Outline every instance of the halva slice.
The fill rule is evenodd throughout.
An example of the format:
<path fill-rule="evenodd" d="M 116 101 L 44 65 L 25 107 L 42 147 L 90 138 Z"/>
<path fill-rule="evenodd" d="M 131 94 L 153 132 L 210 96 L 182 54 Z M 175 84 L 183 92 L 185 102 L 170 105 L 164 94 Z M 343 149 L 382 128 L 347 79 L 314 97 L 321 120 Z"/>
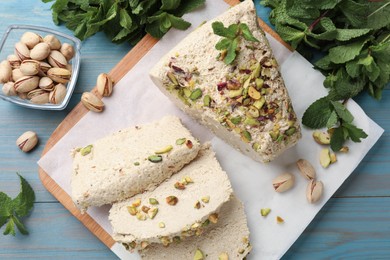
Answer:
<path fill-rule="evenodd" d="M 300 126 L 293 108 L 277 64 L 265 35 L 258 25 L 253 1 L 247 0 L 233 7 L 217 18 L 204 24 L 190 34 L 160 60 L 150 72 L 151 79 L 166 96 L 181 109 L 209 128 L 219 137 L 256 161 L 265 162 L 271 161 L 288 148 L 297 143 L 301 136 Z M 213 33 L 212 22 L 222 22 L 225 27 L 232 25 L 246 24 L 251 32 L 258 42 L 248 41 L 238 35 L 238 47 L 234 50 L 237 55 L 233 63 L 227 65 L 223 60 L 228 50 L 217 50 L 215 45 L 223 38 Z"/>
<path fill-rule="evenodd" d="M 204 259 L 226 259 L 233 260 L 244 259 L 246 255 L 250 252 L 251 248 L 249 240 L 249 231 L 243 205 L 237 198 L 233 197 L 230 201 L 223 205 L 220 212 L 218 223 L 212 226 L 212 229 L 207 231 L 201 236 L 192 237 L 185 240 L 176 242 L 167 247 L 155 244 L 148 247 L 140 253 L 143 260 L 164 260 L 179 259 L 183 260 Z M 204 257 L 202 258 L 195 258 L 196 255 Z"/>
<path fill-rule="evenodd" d="M 113 237 L 117 242 L 121 242 L 129 249 L 142 249 L 153 243 L 160 243 L 166 246 L 177 240 L 181 240 L 187 237 L 195 235 L 201 235 L 204 230 L 205 225 L 216 223 L 219 215 L 218 213 L 221 206 L 230 199 L 232 192 L 231 184 L 226 173 L 221 168 L 209 143 L 203 145 L 197 158 L 154 190 L 142 193 L 124 201 L 113 204 L 108 216 L 113 229 Z"/>
<path fill-rule="evenodd" d="M 122 130 L 99 140 L 92 144 L 82 148 L 75 149 L 71 182 L 73 202 L 80 208 L 85 209 L 90 206 L 99 206 L 128 198 L 146 190 L 151 190 L 195 158 L 199 152 L 200 144 L 181 123 L 179 118 L 172 116 L 166 116 L 160 120 L 141 126 L 137 126 Z"/>

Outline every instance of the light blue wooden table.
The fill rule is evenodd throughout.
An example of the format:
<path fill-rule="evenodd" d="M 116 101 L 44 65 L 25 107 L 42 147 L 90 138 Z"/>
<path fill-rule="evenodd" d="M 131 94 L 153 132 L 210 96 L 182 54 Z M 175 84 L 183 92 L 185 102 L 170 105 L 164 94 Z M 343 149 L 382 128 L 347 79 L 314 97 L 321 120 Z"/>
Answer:
<path fill-rule="evenodd" d="M 19 191 L 18 172 L 27 179 L 36 192 L 36 203 L 31 216 L 25 219 L 25 223 L 30 232 L 28 236 L 18 235 L 14 237 L 0 235 L 0 259 L 42 259 L 116 259 L 115 255 L 96 238 L 57 201 L 42 185 L 38 176 L 36 163 L 40 156 L 44 146 L 52 132 L 74 106 L 79 102 L 81 93 L 91 89 L 98 74 L 110 70 L 131 49 L 129 45 L 114 45 L 102 34 L 97 34 L 83 43 L 81 71 L 75 92 L 67 109 L 60 112 L 47 112 L 24 109 L 0 100 L 0 190 L 14 197 Z M 351 176 L 328 203 L 286 254 L 285 259 L 390 259 L 390 134 L 386 132 Z M 0 0 L 0 36 L 10 24 L 27 24 L 45 26 L 69 33 L 65 27 L 56 27 L 51 20 L 50 4 L 44 4 L 37 0 Z M 390 89 L 385 89 L 382 102 L 377 102 L 366 95 L 359 96 L 356 100 L 371 118 L 388 131 L 390 130 Z M 26 130 L 32 130 L 38 133 L 40 140 L 40 146 L 30 154 L 23 154 L 15 145 L 16 138 Z M 259 14 L 265 21 L 267 11 L 257 4 Z"/>

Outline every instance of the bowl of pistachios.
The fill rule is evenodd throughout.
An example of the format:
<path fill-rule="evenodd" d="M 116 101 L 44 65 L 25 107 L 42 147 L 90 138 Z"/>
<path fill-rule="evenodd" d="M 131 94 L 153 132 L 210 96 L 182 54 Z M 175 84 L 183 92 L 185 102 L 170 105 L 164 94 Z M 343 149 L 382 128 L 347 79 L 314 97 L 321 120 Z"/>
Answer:
<path fill-rule="evenodd" d="M 63 110 L 68 104 L 76 84 L 80 66 L 80 52 L 81 42 L 76 38 L 51 29 L 37 26 L 21 25 L 11 25 L 7 29 L 0 43 L 0 99 L 28 108 L 46 110 Z"/>

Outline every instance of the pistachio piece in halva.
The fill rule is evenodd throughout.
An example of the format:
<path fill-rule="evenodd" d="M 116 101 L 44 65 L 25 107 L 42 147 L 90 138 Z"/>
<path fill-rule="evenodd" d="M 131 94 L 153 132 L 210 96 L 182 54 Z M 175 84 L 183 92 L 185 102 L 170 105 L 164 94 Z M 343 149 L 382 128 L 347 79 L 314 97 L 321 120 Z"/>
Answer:
<path fill-rule="evenodd" d="M 32 76 L 38 74 L 38 73 L 40 69 L 40 64 L 38 61 L 32 60 L 24 60 L 21 64 L 19 70 L 24 74 L 22 75 L 28 76 Z"/>
<path fill-rule="evenodd" d="M 65 83 L 66 83 L 70 80 L 71 74 L 69 70 L 62 68 L 52 68 L 47 71 L 47 73 L 48 77 L 52 79 L 53 81 L 64 84 Z"/>
<path fill-rule="evenodd" d="M 327 168 L 330 165 L 331 161 L 330 154 L 330 150 L 327 148 L 325 148 L 321 150 L 320 155 L 320 163 L 323 168 Z"/>
<path fill-rule="evenodd" d="M 297 166 L 301 174 L 304 178 L 308 180 L 312 180 L 316 178 L 316 172 L 314 168 L 310 162 L 304 159 L 299 159 L 296 163 Z"/>
<path fill-rule="evenodd" d="M 5 60 L 0 63 L 0 84 L 6 83 L 6 82 L 10 81 L 12 74 L 12 68 L 8 60 Z"/>
<path fill-rule="evenodd" d="M 42 41 L 42 37 L 39 35 L 33 32 L 29 32 L 29 31 L 23 34 L 20 40 L 23 43 L 30 49 L 31 49 L 35 46 Z"/>
<path fill-rule="evenodd" d="M 332 165 L 334 163 L 337 162 L 337 157 L 335 153 L 330 153 L 330 159 Z"/>
<path fill-rule="evenodd" d="M 326 145 L 330 144 L 330 134 L 328 132 L 314 131 L 312 135 L 314 140 L 319 144 Z"/>
<path fill-rule="evenodd" d="M 106 73 L 102 73 L 98 75 L 96 84 L 98 93 L 102 96 L 107 97 L 107 96 L 111 96 L 113 89 L 113 82 L 111 78 Z"/>
<path fill-rule="evenodd" d="M 75 53 L 74 48 L 71 44 L 67 43 L 63 43 L 61 46 L 60 51 L 64 56 L 67 60 L 67 61 L 71 60 L 74 56 Z"/>
<path fill-rule="evenodd" d="M 24 76 L 16 81 L 14 85 L 14 87 L 17 92 L 24 93 L 28 92 L 38 87 L 39 81 L 39 77 L 37 76 Z"/>
<path fill-rule="evenodd" d="M 61 43 L 58 39 L 58 38 L 53 35 L 46 35 L 43 39 L 43 41 L 49 45 L 52 51 L 53 50 L 59 50 L 61 47 Z"/>
<path fill-rule="evenodd" d="M 53 90 L 50 92 L 49 97 L 49 102 L 53 104 L 61 104 L 65 97 L 67 92 L 67 90 L 65 86 L 63 84 L 59 83 L 60 84 L 55 85 Z"/>
<path fill-rule="evenodd" d="M 203 260 L 205 259 L 204 256 L 203 252 L 199 249 L 198 248 L 195 252 L 193 259 L 194 260 Z"/>
<path fill-rule="evenodd" d="M 47 58 L 51 51 L 50 47 L 47 43 L 43 42 L 42 43 L 38 43 L 34 48 L 30 50 L 30 55 L 31 59 L 39 61 L 41 61 Z"/>
<path fill-rule="evenodd" d="M 13 70 L 14 69 L 19 68 L 21 63 L 21 61 L 15 54 L 12 54 L 8 55 L 7 59 L 10 64 Z"/>
<path fill-rule="evenodd" d="M 28 152 L 32 150 L 37 144 L 38 142 L 38 138 L 36 133 L 32 131 L 28 131 L 24 133 L 16 140 L 16 145 L 24 152 Z"/>
<path fill-rule="evenodd" d="M 38 86 L 40 88 L 47 91 L 52 91 L 54 89 L 54 85 L 53 80 L 48 77 L 44 77 L 40 78 Z"/>
<path fill-rule="evenodd" d="M 293 177 L 295 176 L 290 173 L 285 173 L 281 175 L 280 175 L 273 180 L 273 186 L 276 192 L 280 192 L 278 193 L 284 192 L 292 188 L 294 184 L 295 178 Z"/>
<path fill-rule="evenodd" d="M 14 51 L 15 55 L 22 61 L 26 59 L 30 59 L 30 51 L 27 46 L 23 43 L 21 42 L 19 42 L 15 44 Z"/>
<path fill-rule="evenodd" d="M 88 109 L 91 111 L 96 112 L 102 112 L 104 108 L 104 103 L 96 96 L 93 93 L 89 92 L 84 92 L 82 95 L 81 100 L 82 104 Z"/>
<path fill-rule="evenodd" d="M 24 77 L 24 76 L 20 69 L 18 67 L 17 69 L 13 69 L 12 72 L 12 80 L 15 82 L 21 78 Z"/>
<path fill-rule="evenodd" d="M 3 91 L 4 95 L 9 96 L 16 96 L 16 92 L 14 88 L 14 82 L 8 82 L 4 84 L 2 88 L 2 93 Z"/>
<path fill-rule="evenodd" d="M 224 252 L 225 253 L 221 253 L 218 257 L 218 260 L 229 260 L 228 254 Z"/>
<path fill-rule="evenodd" d="M 307 199 L 309 203 L 314 203 L 318 201 L 322 196 L 323 192 L 323 184 L 321 181 L 311 180 L 308 185 L 307 187 L 306 194 Z"/>
<path fill-rule="evenodd" d="M 68 64 L 66 59 L 61 52 L 57 51 L 58 50 L 54 50 L 52 51 L 51 51 L 47 59 L 49 63 L 52 67 L 61 68 L 66 68 L 67 64 Z"/>

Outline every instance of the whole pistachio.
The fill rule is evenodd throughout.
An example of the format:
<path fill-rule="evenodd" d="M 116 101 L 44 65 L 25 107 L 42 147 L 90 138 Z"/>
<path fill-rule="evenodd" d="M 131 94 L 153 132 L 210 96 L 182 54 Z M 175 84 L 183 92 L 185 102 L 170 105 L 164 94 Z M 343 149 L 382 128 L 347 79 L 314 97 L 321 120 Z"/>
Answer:
<path fill-rule="evenodd" d="M 48 77 L 52 79 L 54 82 L 63 83 L 63 84 L 68 82 L 70 80 L 71 74 L 69 70 L 62 68 L 52 68 L 47 71 L 47 73 Z"/>
<path fill-rule="evenodd" d="M 44 72 L 42 73 L 47 73 L 47 72 L 51 67 L 52 69 L 51 65 L 46 62 L 42 62 L 41 60 L 40 65 L 40 71 Z"/>
<path fill-rule="evenodd" d="M 66 87 L 62 84 L 60 83 L 59 85 L 58 83 L 50 93 L 49 96 L 49 102 L 53 104 L 61 104 L 64 99 L 66 95 L 67 91 Z"/>
<path fill-rule="evenodd" d="M 26 59 L 30 59 L 30 51 L 27 46 L 24 43 L 20 42 L 19 42 L 15 44 L 15 46 L 14 51 L 16 56 L 22 61 Z"/>
<path fill-rule="evenodd" d="M 105 73 L 101 73 L 97 78 L 97 89 L 98 93 L 102 96 L 109 96 L 111 95 L 113 90 L 113 86 L 112 79 Z"/>
<path fill-rule="evenodd" d="M 24 76 L 16 81 L 14 87 L 17 92 L 21 93 L 25 93 L 30 91 L 38 87 L 39 79 L 39 77 L 37 76 Z"/>
<path fill-rule="evenodd" d="M 12 70 L 12 80 L 15 82 L 21 78 L 25 76 L 24 75 L 19 68 L 17 69 Z"/>
<path fill-rule="evenodd" d="M 7 59 L 11 66 L 13 70 L 14 69 L 15 69 L 20 67 L 21 61 L 15 54 L 12 54 L 8 56 Z"/>
<path fill-rule="evenodd" d="M 17 92 L 17 95 L 19 98 L 24 100 L 27 99 L 27 93 L 23 93 Z"/>
<path fill-rule="evenodd" d="M 28 131 L 24 133 L 16 140 L 16 145 L 24 152 L 28 152 L 34 148 L 37 144 L 38 142 L 38 138 L 36 133 L 32 131 Z"/>
<path fill-rule="evenodd" d="M 14 82 L 8 82 L 4 84 L 2 88 L 2 92 L 7 96 L 16 96 L 16 92 L 14 88 Z"/>
<path fill-rule="evenodd" d="M 72 65 L 68 63 L 65 68 L 71 72 L 72 74 Z"/>
<path fill-rule="evenodd" d="M 27 98 L 30 99 L 31 99 L 36 96 L 42 94 L 46 92 L 46 91 L 43 90 L 39 88 L 32 90 L 31 91 L 27 93 Z"/>
<path fill-rule="evenodd" d="M 42 93 L 38 95 L 36 95 L 30 99 L 31 102 L 37 104 L 44 104 L 49 103 L 49 93 L 47 92 L 43 92 L 45 93 Z"/>
<path fill-rule="evenodd" d="M 60 51 L 67 60 L 67 61 L 71 60 L 74 56 L 75 53 L 74 48 L 73 46 L 68 43 L 63 43 L 60 49 Z"/>
<path fill-rule="evenodd" d="M 316 178 L 316 172 L 314 168 L 311 163 L 304 159 L 300 159 L 296 162 L 298 169 L 299 169 L 302 176 L 308 180 L 312 180 Z"/>
<path fill-rule="evenodd" d="M 51 51 L 47 59 L 49 63 L 52 67 L 62 68 L 66 68 L 67 63 L 68 64 L 66 59 L 62 54 L 62 53 L 56 50 L 52 50 L 54 51 Z"/>
<path fill-rule="evenodd" d="M 89 92 L 84 92 L 82 95 L 81 100 L 82 104 L 88 109 L 91 111 L 96 112 L 102 112 L 104 108 L 104 103 L 96 96 L 93 93 Z"/>
<path fill-rule="evenodd" d="M 314 203 L 318 201 L 322 196 L 323 192 L 323 184 L 321 181 L 311 180 L 308 185 L 307 188 L 306 193 L 307 199 L 309 203 Z"/>
<path fill-rule="evenodd" d="M 32 50 L 31 48 L 30 55 L 31 59 L 33 59 L 39 61 L 43 60 L 47 58 L 51 51 L 50 47 L 47 43 L 43 42 L 42 43 L 38 43 Z"/>
<path fill-rule="evenodd" d="M 61 47 L 61 42 L 53 35 L 46 35 L 43 39 L 43 41 L 49 45 L 52 51 L 53 50 L 59 50 Z"/>
<path fill-rule="evenodd" d="M 53 80 L 48 77 L 44 77 L 40 78 L 38 86 L 39 88 L 47 91 L 52 91 L 54 87 L 54 85 Z"/>
<path fill-rule="evenodd" d="M 32 76 L 38 74 L 38 73 L 40 69 L 40 64 L 38 61 L 32 60 L 25 60 L 21 63 L 20 67 L 20 71 L 24 74 L 22 75 L 28 76 Z"/>
<path fill-rule="evenodd" d="M 25 32 L 22 36 L 20 41 L 26 45 L 29 49 L 31 49 L 35 46 L 40 42 L 42 41 L 42 37 L 39 35 L 33 32 Z"/>
<path fill-rule="evenodd" d="M 295 176 L 290 173 L 285 173 L 281 175 L 280 175 L 273 180 L 273 186 L 276 192 L 280 192 L 278 193 L 284 192 L 292 188 L 294 184 L 295 178 L 293 177 Z"/>
<path fill-rule="evenodd" d="M 0 83 L 2 84 L 7 82 L 10 81 L 12 74 L 12 68 L 8 60 L 5 60 L 0 63 Z"/>

